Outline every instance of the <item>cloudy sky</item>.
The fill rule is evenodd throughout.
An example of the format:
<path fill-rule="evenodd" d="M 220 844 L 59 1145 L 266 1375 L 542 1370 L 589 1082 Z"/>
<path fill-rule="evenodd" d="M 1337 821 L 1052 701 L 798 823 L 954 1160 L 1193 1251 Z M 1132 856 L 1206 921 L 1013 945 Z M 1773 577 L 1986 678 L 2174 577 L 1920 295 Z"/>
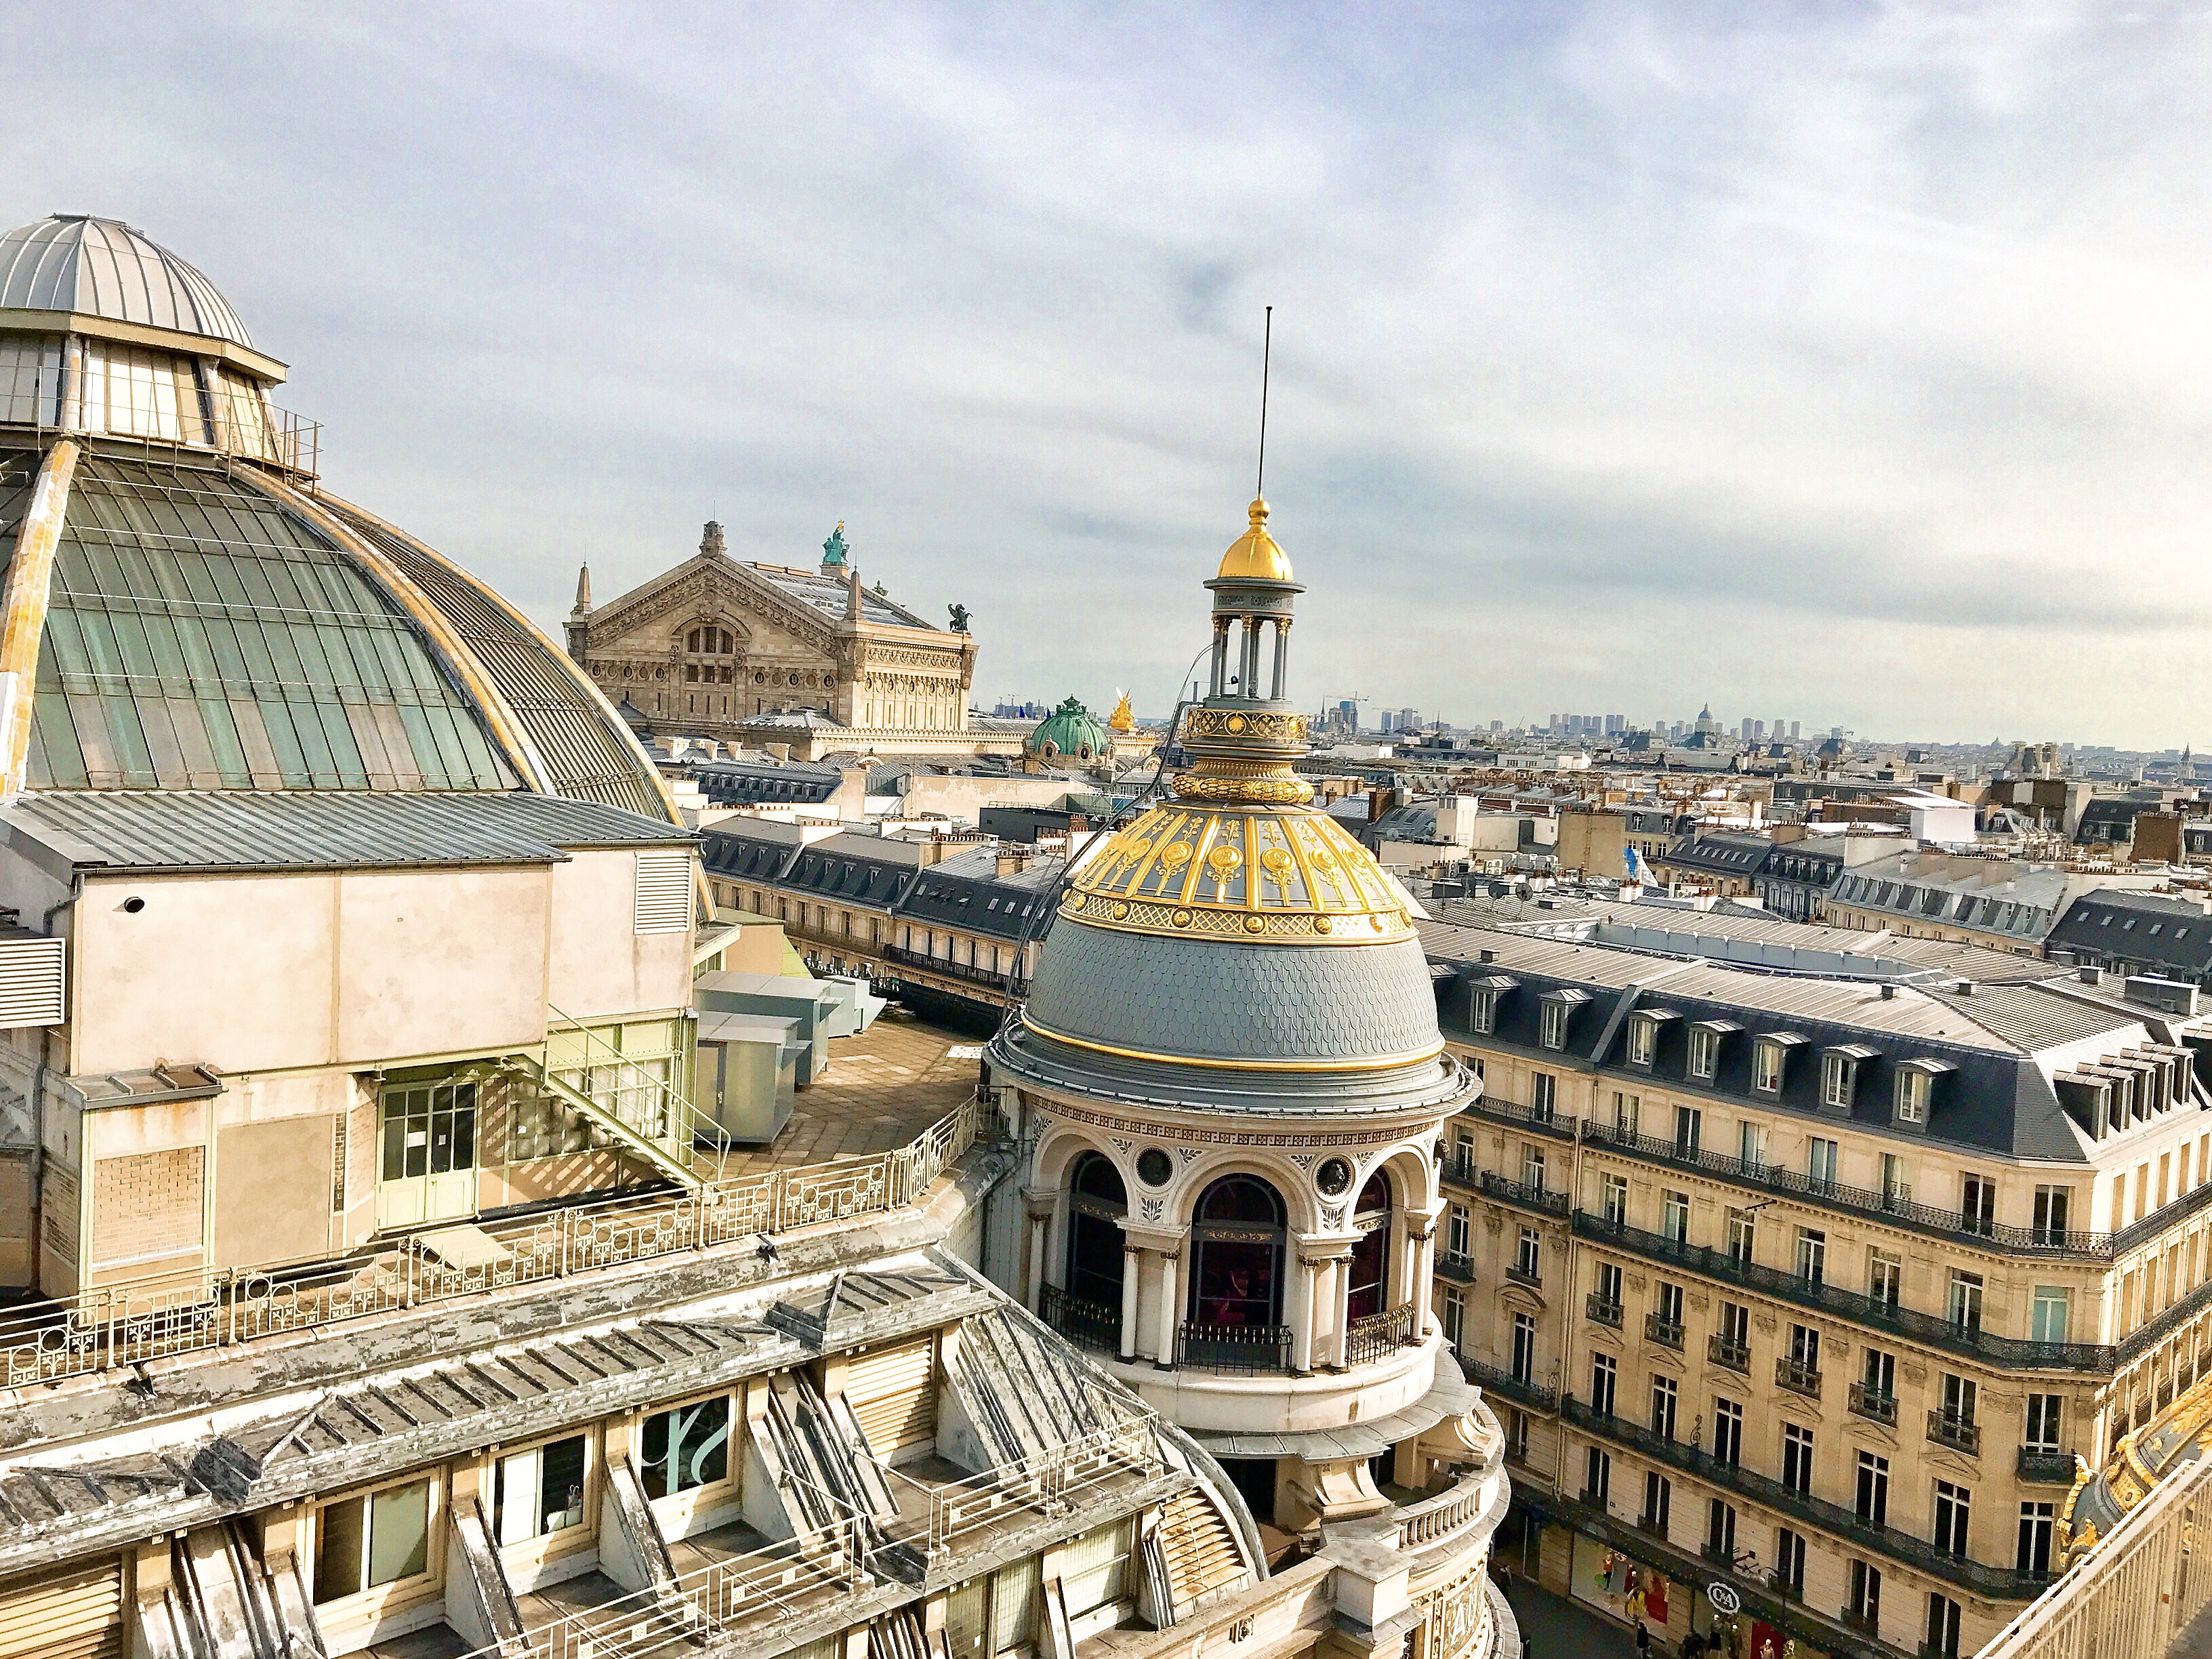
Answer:
<path fill-rule="evenodd" d="M 804 564 L 842 518 L 864 575 L 930 617 L 965 602 L 981 645 L 977 698 L 1134 693 L 1139 712 L 1164 714 L 1205 631 L 1202 580 L 1242 526 L 1253 482 L 1262 307 L 1277 307 L 1267 495 L 1306 593 L 1293 670 L 1308 703 L 1352 695 L 1466 721 L 1572 712 L 1779 717 L 1902 738 L 2052 738 L 2152 747 L 2209 740 L 2212 492 L 2212 22 L 2197 6 L 2078 5 L 1091 9 L 435 7 L 58 7 L 7 6 L 13 75 L 0 108 L 0 213 L 122 216 L 207 270 L 293 377 L 283 399 L 326 424 L 327 481 L 475 568 L 556 626 L 586 557 L 602 599 L 689 554 L 713 512 L 740 557 Z"/>

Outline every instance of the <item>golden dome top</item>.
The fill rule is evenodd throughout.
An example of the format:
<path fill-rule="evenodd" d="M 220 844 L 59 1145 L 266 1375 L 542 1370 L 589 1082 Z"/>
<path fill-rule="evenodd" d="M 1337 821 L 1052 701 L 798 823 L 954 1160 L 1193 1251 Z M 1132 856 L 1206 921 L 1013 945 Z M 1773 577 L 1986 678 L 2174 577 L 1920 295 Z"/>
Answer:
<path fill-rule="evenodd" d="M 1406 896 L 1359 842 L 1324 812 L 1291 808 L 1179 802 L 1152 807 L 1080 865 L 1062 902 L 1066 915 L 1115 931 L 1231 938 L 1259 942 L 1358 944 L 1392 942 L 1413 936 L 1413 918 Z"/>
<path fill-rule="evenodd" d="M 1266 500 L 1255 498 L 1250 505 L 1249 531 L 1226 550 L 1216 580 L 1257 580 L 1286 582 L 1294 580 L 1290 560 L 1265 528 L 1269 509 Z"/>

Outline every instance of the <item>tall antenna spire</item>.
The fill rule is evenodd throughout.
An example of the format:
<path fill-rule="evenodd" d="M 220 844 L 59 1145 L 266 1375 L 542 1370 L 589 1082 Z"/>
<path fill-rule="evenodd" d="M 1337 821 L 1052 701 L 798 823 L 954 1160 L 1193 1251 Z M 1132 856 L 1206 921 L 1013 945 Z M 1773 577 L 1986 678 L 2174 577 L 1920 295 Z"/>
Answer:
<path fill-rule="evenodd" d="M 1266 307 L 1263 341 L 1263 365 L 1262 405 L 1260 434 L 1257 480 L 1255 483 L 1255 497 L 1264 497 L 1264 472 L 1268 387 L 1271 362 L 1272 326 L 1272 304 Z"/>

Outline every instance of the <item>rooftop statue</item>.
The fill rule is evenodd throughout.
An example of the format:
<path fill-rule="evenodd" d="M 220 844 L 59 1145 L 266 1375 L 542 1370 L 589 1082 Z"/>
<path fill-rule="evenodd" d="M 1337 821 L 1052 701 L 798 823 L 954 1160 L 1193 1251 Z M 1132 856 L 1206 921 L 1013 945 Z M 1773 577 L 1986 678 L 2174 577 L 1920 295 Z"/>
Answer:
<path fill-rule="evenodd" d="M 1117 690 L 1118 702 L 1108 722 L 1114 730 L 1130 732 L 1135 729 L 1135 722 L 1128 692 Z"/>
<path fill-rule="evenodd" d="M 969 631 L 969 610 L 964 605 L 954 604 L 948 607 L 951 621 L 951 629 L 955 632 L 966 633 Z"/>
<path fill-rule="evenodd" d="M 823 562 L 824 566 L 844 566 L 848 562 L 848 546 L 843 534 L 844 524 L 841 520 L 830 535 L 823 544 Z"/>

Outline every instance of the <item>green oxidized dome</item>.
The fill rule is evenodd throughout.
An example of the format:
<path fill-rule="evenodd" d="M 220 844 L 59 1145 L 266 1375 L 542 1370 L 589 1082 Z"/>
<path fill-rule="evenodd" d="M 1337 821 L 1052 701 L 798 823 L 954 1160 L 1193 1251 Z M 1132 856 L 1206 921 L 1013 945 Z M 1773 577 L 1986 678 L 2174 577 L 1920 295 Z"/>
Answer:
<path fill-rule="evenodd" d="M 1035 729 L 1024 744 L 1026 754 L 1042 759 L 1093 760 L 1113 752 L 1113 732 L 1078 699 L 1071 696 Z"/>

